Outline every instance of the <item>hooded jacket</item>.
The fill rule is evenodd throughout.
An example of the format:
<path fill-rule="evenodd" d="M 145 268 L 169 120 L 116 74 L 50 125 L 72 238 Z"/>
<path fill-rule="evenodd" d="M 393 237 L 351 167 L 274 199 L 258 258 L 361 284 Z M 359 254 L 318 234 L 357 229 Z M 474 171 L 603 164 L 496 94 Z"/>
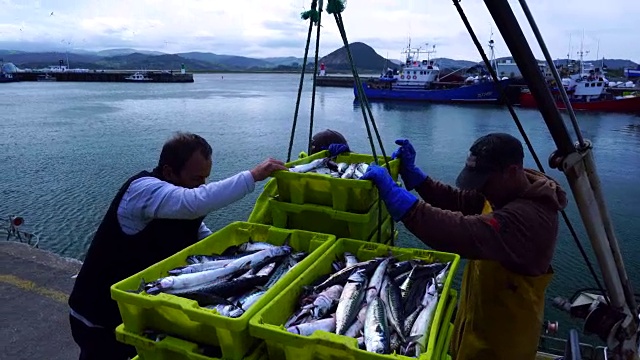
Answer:
<path fill-rule="evenodd" d="M 554 251 L 558 230 L 558 212 L 567 206 L 567 197 L 565 192 L 556 181 L 544 174 L 534 170 L 524 169 L 531 185 L 516 199 L 489 214 L 480 215 L 486 199 L 478 192 L 460 190 L 428 178 L 416 189 L 424 201 L 419 201 L 407 214 L 403 219 L 405 226 L 424 243 L 436 250 L 455 253 L 466 259 L 496 261 L 514 273 L 531 276 L 544 274 L 548 271 Z"/>
<path fill-rule="evenodd" d="M 550 265 L 556 242 L 558 227 L 558 212 L 567 205 L 566 194 L 554 180 L 541 173 L 531 170 L 525 170 L 530 185 L 518 198 L 494 211 L 487 205 L 483 196 L 475 192 L 461 191 L 435 181 L 428 179 L 417 189 L 425 201 L 419 202 L 403 220 L 407 228 L 416 235 L 426 244 L 437 250 L 457 253 L 469 260 L 465 266 L 457 313 L 455 319 L 450 351 L 455 360 L 535 360 L 544 311 L 545 293 L 553 273 Z"/>

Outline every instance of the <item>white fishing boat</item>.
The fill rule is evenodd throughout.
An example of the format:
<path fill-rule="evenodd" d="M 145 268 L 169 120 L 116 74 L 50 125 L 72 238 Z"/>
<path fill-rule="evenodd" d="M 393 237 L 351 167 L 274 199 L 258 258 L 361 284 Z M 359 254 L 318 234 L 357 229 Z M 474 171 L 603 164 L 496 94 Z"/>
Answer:
<path fill-rule="evenodd" d="M 127 77 L 125 77 L 125 80 L 133 82 L 146 82 L 153 81 L 153 79 L 146 76 L 144 73 L 140 72 L 135 72 L 135 73 Z"/>

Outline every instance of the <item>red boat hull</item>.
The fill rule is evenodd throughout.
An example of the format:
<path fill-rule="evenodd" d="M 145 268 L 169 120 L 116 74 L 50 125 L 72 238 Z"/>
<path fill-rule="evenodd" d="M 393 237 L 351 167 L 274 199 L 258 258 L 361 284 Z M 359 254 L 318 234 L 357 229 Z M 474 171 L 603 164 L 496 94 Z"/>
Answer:
<path fill-rule="evenodd" d="M 640 113 L 640 96 L 618 99 L 594 101 L 589 102 L 575 101 L 570 102 L 574 110 L 587 111 L 615 112 L 636 113 Z M 520 107 L 532 108 L 537 107 L 536 101 L 531 93 L 524 92 L 520 94 Z M 566 109 L 563 101 L 556 102 L 559 109 Z"/>

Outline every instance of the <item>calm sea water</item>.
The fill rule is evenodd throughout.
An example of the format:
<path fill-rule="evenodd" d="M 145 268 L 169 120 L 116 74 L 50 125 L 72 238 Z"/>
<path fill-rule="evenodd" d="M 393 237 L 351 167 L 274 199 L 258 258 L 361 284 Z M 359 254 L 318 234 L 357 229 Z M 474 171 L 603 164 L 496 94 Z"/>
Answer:
<path fill-rule="evenodd" d="M 250 168 L 267 157 L 286 158 L 298 86 L 298 75 L 242 74 L 196 75 L 193 84 L 47 83 L 27 82 L 0 85 L 0 216 L 19 213 L 40 236 L 42 248 L 64 255 L 82 259 L 93 235 L 112 198 L 125 179 L 143 169 L 152 169 L 156 163 L 162 144 L 176 130 L 197 132 L 208 139 L 214 150 L 214 164 L 210 181 L 218 180 Z M 497 107 L 386 103 L 373 103 L 372 109 L 388 155 L 393 151 L 395 138 L 408 137 L 418 150 L 417 162 L 430 176 L 453 184 L 473 140 L 489 132 L 500 131 L 519 135 L 506 109 Z M 637 288 L 640 283 L 640 247 L 638 243 L 640 187 L 640 117 L 631 115 L 578 114 L 584 136 L 594 143 L 598 168 L 629 274 Z M 370 149 L 360 108 L 354 102 L 351 88 L 317 88 L 314 130 L 333 128 L 345 134 L 354 151 L 369 153 Z M 561 225 L 561 233 L 554 260 L 555 274 L 548 296 L 569 296 L 577 289 L 594 285 L 565 226 Z M 555 148 L 538 111 L 517 109 L 518 114 L 543 163 Z M 254 193 L 226 208 L 209 215 L 205 221 L 213 231 L 233 221 L 246 220 L 261 189 L 262 183 Z M 303 95 L 294 150 L 295 154 L 307 147 L 311 91 L 308 80 Z M 575 206 L 572 202 L 568 210 L 584 245 L 589 246 Z M 401 227 L 400 246 L 426 247 Z M 553 175 L 568 189 L 563 174 L 551 170 Z M 547 318 L 566 318 L 550 309 Z M 529 155 L 526 162 L 533 167 L 534 163 Z"/>

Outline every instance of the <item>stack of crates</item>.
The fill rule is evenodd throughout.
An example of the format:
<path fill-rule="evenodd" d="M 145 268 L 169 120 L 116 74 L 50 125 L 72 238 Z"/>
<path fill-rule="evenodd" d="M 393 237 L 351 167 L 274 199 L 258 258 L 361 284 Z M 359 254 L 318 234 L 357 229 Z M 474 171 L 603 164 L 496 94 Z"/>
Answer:
<path fill-rule="evenodd" d="M 370 181 L 336 178 L 327 175 L 310 172 L 302 173 L 279 171 L 274 174 L 277 184 L 278 196 L 269 200 L 269 208 L 273 225 L 280 228 L 298 229 L 334 235 L 339 238 L 349 238 L 358 240 L 391 243 L 397 232 L 392 233 L 392 221 L 383 202 L 380 200 L 376 186 Z M 375 159 L 372 155 L 345 153 L 337 156 L 334 163 L 372 163 Z M 313 155 L 285 164 L 289 167 L 306 164 L 312 161 L 330 156 L 329 151 L 323 151 Z M 387 157 L 392 178 L 397 182 L 400 162 Z M 378 156 L 378 164 L 385 166 L 384 157 Z M 378 236 L 378 224 L 383 232 Z"/>
<path fill-rule="evenodd" d="M 284 290 L 336 242 L 335 236 L 299 230 L 289 230 L 266 225 L 235 221 L 195 244 L 111 286 L 111 297 L 117 302 L 123 322 L 116 330 L 116 337 L 118 341 L 134 346 L 140 359 L 165 360 L 211 360 L 219 358 L 227 360 L 255 360 L 264 359 L 265 352 L 262 340 L 250 336 L 248 328 L 250 319 L 276 296 Z M 264 242 L 280 246 L 286 243 L 296 252 L 302 251 L 309 254 L 270 287 L 266 293 L 240 316 L 236 318 L 226 317 L 199 306 L 197 301 L 166 293 L 150 295 L 139 289 L 141 283 L 168 276 L 168 271 L 186 264 L 186 258 L 190 255 L 221 253 L 230 246 L 239 245 L 251 240 L 258 242 Z"/>

